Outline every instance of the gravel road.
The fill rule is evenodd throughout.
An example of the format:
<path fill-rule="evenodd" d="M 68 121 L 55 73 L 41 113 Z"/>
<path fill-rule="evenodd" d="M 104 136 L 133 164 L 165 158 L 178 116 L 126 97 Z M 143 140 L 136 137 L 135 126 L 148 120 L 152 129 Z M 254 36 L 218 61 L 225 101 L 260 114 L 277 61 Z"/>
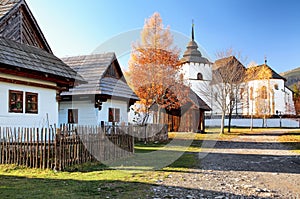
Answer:
<path fill-rule="evenodd" d="M 194 199 L 207 198 L 217 199 L 228 198 L 293 198 L 297 199 L 300 198 L 300 156 L 292 152 L 289 147 L 278 142 L 278 137 L 283 134 L 279 132 L 273 132 L 272 134 L 256 135 L 240 135 L 233 139 L 218 141 L 212 148 L 203 148 L 202 152 L 206 157 L 198 158 L 198 168 L 190 169 L 186 172 L 171 172 L 166 178 L 157 180 L 156 185 L 151 187 L 153 194 L 147 197 L 159 199 L 166 198 Z M 194 156 L 198 157 L 199 153 Z"/>

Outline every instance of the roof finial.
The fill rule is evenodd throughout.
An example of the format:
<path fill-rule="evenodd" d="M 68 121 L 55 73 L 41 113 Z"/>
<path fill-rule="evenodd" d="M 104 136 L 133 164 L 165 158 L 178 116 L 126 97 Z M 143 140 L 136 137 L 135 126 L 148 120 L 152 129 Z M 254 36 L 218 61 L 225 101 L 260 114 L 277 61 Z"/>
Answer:
<path fill-rule="evenodd" d="M 267 65 L 267 58 L 265 54 L 264 59 L 265 65 Z"/>
<path fill-rule="evenodd" d="M 194 20 L 192 20 L 192 40 L 194 40 Z"/>

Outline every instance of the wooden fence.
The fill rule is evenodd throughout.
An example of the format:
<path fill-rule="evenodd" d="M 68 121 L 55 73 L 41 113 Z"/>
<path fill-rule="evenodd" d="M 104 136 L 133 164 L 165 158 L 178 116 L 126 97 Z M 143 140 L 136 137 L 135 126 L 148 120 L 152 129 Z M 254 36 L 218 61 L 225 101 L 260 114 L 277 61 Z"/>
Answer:
<path fill-rule="evenodd" d="M 76 127 L 70 126 L 62 126 L 59 128 L 22 128 L 0 127 L 0 164 L 15 164 L 35 168 L 49 169 L 64 170 L 66 167 L 91 161 L 106 161 L 113 160 L 131 155 L 134 151 L 134 141 L 132 136 L 124 133 L 121 129 L 114 127 L 114 129 L 107 132 L 108 128 L 102 127 L 90 127 L 80 126 Z"/>

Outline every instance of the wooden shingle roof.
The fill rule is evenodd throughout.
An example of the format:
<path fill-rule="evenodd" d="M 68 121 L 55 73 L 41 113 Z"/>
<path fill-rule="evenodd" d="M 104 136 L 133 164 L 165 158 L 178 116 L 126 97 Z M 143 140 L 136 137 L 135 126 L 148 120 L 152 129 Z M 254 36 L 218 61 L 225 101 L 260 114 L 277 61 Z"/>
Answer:
<path fill-rule="evenodd" d="M 38 47 L 50 53 L 53 53 L 49 45 L 38 24 L 28 6 L 25 0 L 0 0 L 0 37 L 2 37 L 22 43 Z"/>
<path fill-rule="evenodd" d="M 6 39 L 0 37 L 0 66 L 13 69 L 17 68 L 32 71 L 43 73 L 45 75 L 52 75 L 58 77 L 66 78 L 72 81 L 76 80 L 80 82 L 84 82 L 84 79 L 75 71 L 68 66 L 58 58 L 52 54 L 38 48 Z"/>
<path fill-rule="evenodd" d="M 81 56 L 62 58 L 62 60 L 80 74 L 88 83 L 77 86 L 67 92 L 64 92 L 61 94 L 65 96 L 70 95 L 93 95 L 98 94 L 137 100 L 139 99 L 129 86 L 123 76 L 121 69 L 114 53 L 110 52 L 112 53 L 96 54 Z M 108 72 L 112 70 L 114 72 Z"/>
<path fill-rule="evenodd" d="M 192 89 L 190 89 L 189 96 L 189 98 L 197 108 L 198 108 L 205 111 L 209 111 L 213 110 L 198 96 Z"/>
<path fill-rule="evenodd" d="M 20 0 L 0 0 L 0 18 L 1 18 L 7 14 L 10 10 L 20 2 Z"/>

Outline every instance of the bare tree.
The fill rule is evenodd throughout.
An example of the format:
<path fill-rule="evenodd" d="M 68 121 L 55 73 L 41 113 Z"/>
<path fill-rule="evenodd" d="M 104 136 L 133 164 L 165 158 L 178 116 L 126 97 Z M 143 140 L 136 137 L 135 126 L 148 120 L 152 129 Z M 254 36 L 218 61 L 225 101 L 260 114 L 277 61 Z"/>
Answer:
<path fill-rule="evenodd" d="M 224 133 L 225 119 L 226 114 L 228 114 L 228 132 L 230 132 L 232 115 L 235 108 L 237 109 L 240 90 L 241 86 L 243 85 L 246 68 L 241 63 L 238 59 L 243 58 L 238 54 L 234 53 L 232 49 L 227 50 L 223 51 L 216 54 L 217 59 L 213 66 L 213 72 L 211 85 L 212 87 L 214 105 L 215 104 L 215 108 L 219 109 L 221 113 L 221 126 L 220 133 Z"/>

